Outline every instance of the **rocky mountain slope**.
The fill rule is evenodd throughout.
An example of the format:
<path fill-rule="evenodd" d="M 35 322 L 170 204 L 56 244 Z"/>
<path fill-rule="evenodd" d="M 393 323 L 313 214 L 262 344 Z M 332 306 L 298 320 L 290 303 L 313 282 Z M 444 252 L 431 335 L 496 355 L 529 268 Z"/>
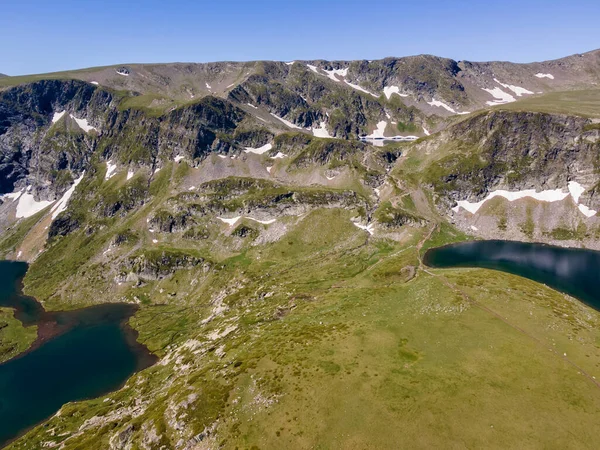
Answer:
<path fill-rule="evenodd" d="M 58 74 L 6 78 L 0 81 L 0 256 L 31 262 L 24 289 L 52 310 L 106 302 L 133 302 L 141 306 L 131 325 L 161 362 L 135 375 L 121 390 L 101 399 L 65 405 L 59 413 L 12 444 L 12 448 L 221 448 L 392 447 L 402 444 L 428 448 L 449 444 L 479 446 L 491 442 L 503 447 L 534 443 L 567 444 L 546 411 L 567 411 L 563 418 L 580 446 L 594 446 L 595 437 L 586 432 L 596 421 L 600 397 L 592 377 L 598 364 L 598 313 L 568 297 L 512 275 L 476 270 L 433 271 L 422 266 L 422 252 L 429 247 L 477 237 L 531 240 L 600 249 L 600 169 L 600 96 L 595 86 L 600 76 L 600 51 L 553 61 L 529 64 L 457 62 L 431 55 L 370 61 L 313 61 L 111 66 Z M 524 411 L 519 424 L 497 411 Z M 422 436 L 424 424 L 434 432 Z"/>

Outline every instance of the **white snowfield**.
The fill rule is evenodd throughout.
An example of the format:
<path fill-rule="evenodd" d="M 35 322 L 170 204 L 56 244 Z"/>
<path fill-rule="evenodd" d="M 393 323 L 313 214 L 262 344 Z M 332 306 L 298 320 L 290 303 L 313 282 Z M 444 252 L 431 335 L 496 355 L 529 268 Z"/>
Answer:
<path fill-rule="evenodd" d="M 537 192 L 533 189 L 518 191 L 497 190 L 492 192 L 485 198 L 479 202 L 473 203 L 466 201 L 458 201 L 456 206 L 451 209 L 455 212 L 459 212 L 461 207 L 473 214 L 477 212 L 485 202 L 495 197 L 503 197 L 512 202 L 513 201 L 528 197 L 539 201 L 550 202 L 562 201 L 570 195 L 580 211 L 587 217 L 591 217 L 595 215 L 597 211 L 592 210 L 586 206 L 579 204 L 579 199 L 585 188 L 576 182 L 572 181 L 568 183 L 568 192 L 563 192 L 563 189 L 548 190 Z"/>
<path fill-rule="evenodd" d="M 226 218 L 218 217 L 216 218 L 227 224 L 230 226 L 233 226 L 240 218 L 241 220 L 241 216 L 236 216 L 238 217 L 230 218 Z"/>
<path fill-rule="evenodd" d="M 131 169 L 129 169 L 127 173 L 127 175 L 126 180 L 130 180 L 134 175 L 135 172 Z"/>
<path fill-rule="evenodd" d="M 25 192 L 22 192 L 20 196 L 18 197 L 19 201 L 17 205 L 16 212 L 16 218 L 25 218 L 30 217 L 47 207 L 53 203 L 53 201 L 36 201 L 33 196 L 30 192 L 32 186 L 28 186 Z"/>
<path fill-rule="evenodd" d="M 66 209 L 68 203 L 76 188 L 80 183 L 83 179 L 86 171 L 83 171 L 80 177 L 74 181 L 73 185 L 66 191 L 58 202 L 53 206 L 51 210 L 52 214 L 52 221 L 62 212 Z"/>
<path fill-rule="evenodd" d="M 384 138 L 384 133 L 387 126 L 387 122 L 385 121 L 380 121 L 379 123 L 378 121 L 376 128 L 372 133 L 372 134 L 365 136 L 366 139 L 379 139 Z"/>
<path fill-rule="evenodd" d="M 66 112 L 67 111 L 64 111 L 60 112 L 56 112 L 53 114 L 52 123 L 55 123 L 59 121 Z"/>
<path fill-rule="evenodd" d="M 332 138 L 332 137 L 329 133 L 326 127 L 326 123 L 323 121 L 320 122 L 320 127 L 318 128 L 312 128 L 313 135 L 316 137 L 327 138 Z"/>
<path fill-rule="evenodd" d="M 286 62 L 285 64 L 289 66 L 293 65 L 295 62 L 296 61 L 292 61 L 290 62 Z"/>
<path fill-rule="evenodd" d="M 461 115 L 465 114 L 469 114 L 471 113 L 466 111 L 464 112 L 458 112 L 453 109 L 453 108 L 441 101 L 437 100 L 434 98 L 432 98 L 432 101 L 426 103 L 432 106 L 441 107 L 454 114 L 458 114 Z"/>
<path fill-rule="evenodd" d="M 494 81 L 499 84 L 503 87 L 510 90 L 516 94 L 519 97 L 525 94 L 534 94 L 533 92 L 521 87 L 513 85 L 501 83 L 498 79 L 494 78 Z"/>
<path fill-rule="evenodd" d="M 397 86 L 386 86 L 383 91 L 385 96 L 389 100 L 394 93 L 402 97 L 408 97 L 408 94 L 406 94 L 400 93 L 400 88 Z"/>
<path fill-rule="evenodd" d="M 107 162 L 107 170 L 105 176 L 105 180 L 107 180 L 111 178 L 115 174 L 117 167 L 117 165 L 112 163 L 112 161 L 110 160 L 108 161 Z"/>
<path fill-rule="evenodd" d="M 511 94 L 504 92 L 500 87 L 496 87 L 492 89 L 484 88 L 481 89 L 492 95 L 496 100 L 486 102 L 487 105 L 491 106 L 509 103 L 511 102 L 515 102 L 516 100 Z"/>
<path fill-rule="evenodd" d="M 372 141 L 374 142 L 369 142 L 376 146 L 383 146 L 383 140 L 406 141 L 413 141 L 419 138 L 416 136 L 402 136 L 398 135 L 394 136 L 385 136 L 384 133 L 387 126 L 387 121 L 380 121 L 377 125 L 375 130 L 369 135 L 360 137 L 361 140 Z"/>
<path fill-rule="evenodd" d="M 323 69 L 323 71 L 327 73 L 328 78 L 336 82 L 337 82 L 341 81 L 334 75 L 338 75 L 342 77 L 346 77 L 349 69 L 347 68 L 343 68 L 345 69 L 339 69 L 327 70 Z"/>
<path fill-rule="evenodd" d="M 70 114 L 70 116 L 77 124 L 81 129 L 87 133 L 90 131 L 94 130 L 95 131 L 99 131 L 94 127 L 90 125 L 89 126 L 87 119 L 79 119 L 74 116 L 74 115 Z"/>
<path fill-rule="evenodd" d="M 586 189 L 580 184 L 579 183 L 574 181 L 570 181 L 568 184 L 568 188 L 569 192 L 573 198 L 573 199 L 577 204 L 579 203 L 579 199 L 580 197 Z"/>
<path fill-rule="evenodd" d="M 270 113 L 271 115 L 279 120 L 289 127 L 291 128 L 298 129 L 302 129 L 302 127 L 300 127 L 287 120 L 272 113 Z"/>
<path fill-rule="evenodd" d="M 216 218 L 227 224 L 230 226 L 236 225 L 234 224 L 244 217 L 238 215 L 237 217 L 231 218 L 226 218 L 218 217 Z M 277 219 L 265 220 L 261 220 L 250 217 L 245 217 L 244 218 L 266 225 L 274 223 Z"/>
<path fill-rule="evenodd" d="M 538 73 L 534 75 L 536 76 L 534 77 L 541 78 L 547 78 L 553 80 L 554 78 L 555 77 L 551 74 Z"/>
<path fill-rule="evenodd" d="M 318 69 L 317 67 L 313 65 L 307 64 L 307 67 L 312 71 L 318 74 L 319 74 Z"/>
<path fill-rule="evenodd" d="M 261 220 L 250 217 L 245 217 L 245 218 L 262 224 L 266 225 L 274 223 L 277 220 L 275 219 L 265 220 Z"/>
<path fill-rule="evenodd" d="M 179 155 L 178 155 L 174 157 L 174 161 L 178 163 L 185 158 L 183 157 L 185 156 Z"/>
<path fill-rule="evenodd" d="M 365 225 L 360 224 L 359 222 L 351 219 L 351 222 L 358 228 L 368 232 L 371 235 L 375 234 L 374 233 L 374 225 L 373 223 Z"/>
<path fill-rule="evenodd" d="M 268 143 L 258 148 L 246 147 L 245 149 L 245 153 L 253 153 L 261 155 L 262 154 L 272 149 L 272 144 Z"/>
<path fill-rule="evenodd" d="M 344 80 L 346 84 L 355 89 L 356 90 L 357 90 L 370 95 L 376 98 L 378 98 L 379 97 L 375 94 L 365 89 L 360 86 L 349 82 L 350 81 Z"/>

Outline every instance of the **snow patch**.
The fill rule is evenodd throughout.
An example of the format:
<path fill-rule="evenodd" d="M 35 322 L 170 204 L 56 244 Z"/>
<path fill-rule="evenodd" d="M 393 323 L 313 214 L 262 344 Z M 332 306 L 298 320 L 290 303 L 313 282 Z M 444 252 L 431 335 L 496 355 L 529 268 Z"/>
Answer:
<path fill-rule="evenodd" d="M 597 211 L 593 210 L 586 206 L 579 203 L 578 208 L 582 214 L 583 213 L 588 218 L 593 216 L 596 215 Z"/>
<path fill-rule="evenodd" d="M 245 152 L 248 153 L 262 154 L 272 149 L 272 143 L 268 143 L 258 148 L 246 147 L 245 148 Z"/>
<path fill-rule="evenodd" d="M 355 89 L 364 93 L 369 94 L 376 98 L 378 98 L 379 97 L 375 94 L 369 91 L 368 91 L 360 86 L 349 82 L 350 81 L 344 80 L 346 84 Z"/>
<path fill-rule="evenodd" d="M 245 217 L 245 218 L 262 224 L 266 225 L 274 223 L 277 220 L 275 219 L 265 220 L 261 220 L 250 217 Z"/>
<path fill-rule="evenodd" d="M 307 67 L 312 71 L 318 74 L 319 74 L 318 69 L 317 67 L 313 65 L 307 64 Z"/>
<path fill-rule="evenodd" d="M 325 138 L 332 138 L 332 137 L 329 133 L 326 127 L 326 123 L 323 121 L 320 122 L 320 127 L 318 128 L 312 128 L 313 135 L 316 137 Z"/>
<path fill-rule="evenodd" d="M 33 195 L 29 193 L 31 186 L 28 186 L 27 190 L 19 198 L 19 202 L 16 209 L 16 218 L 26 218 L 32 216 L 45 208 L 53 203 L 53 201 L 36 201 Z"/>
<path fill-rule="evenodd" d="M 91 84 L 95 85 L 99 85 L 100 84 L 96 81 L 91 81 Z"/>
<path fill-rule="evenodd" d="M 474 231 L 478 231 L 478 228 L 473 225 L 472 226 L 471 224 L 470 229 Z"/>
<path fill-rule="evenodd" d="M 17 255 L 17 259 L 21 257 L 22 255 L 22 251 L 19 251 Z"/>
<path fill-rule="evenodd" d="M 271 114 L 271 115 L 279 120 L 289 127 L 292 128 L 298 129 L 302 129 L 302 127 L 300 127 L 287 120 L 276 115 L 272 113 Z"/>
<path fill-rule="evenodd" d="M 533 94 L 533 92 L 521 87 L 513 85 L 507 84 L 505 84 L 494 78 L 494 81 L 499 84 L 503 87 L 510 90 L 516 94 L 519 97 L 526 94 Z"/>
<path fill-rule="evenodd" d="M 368 232 L 371 235 L 375 234 L 374 233 L 374 225 L 373 223 L 365 225 L 360 224 L 359 222 L 351 219 L 352 222 L 354 226 L 355 226 L 358 228 Z"/>
<path fill-rule="evenodd" d="M 205 83 L 205 84 L 208 90 L 209 88 L 209 90 L 212 89 L 208 82 Z"/>
<path fill-rule="evenodd" d="M 295 62 L 296 61 L 292 61 L 290 62 L 285 62 L 286 65 L 290 66 L 294 64 Z"/>
<path fill-rule="evenodd" d="M 387 126 L 387 122 L 385 121 L 381 121 L 379 122 L 378 122 L 375 130 L 374 130 L 372 134 L 365 136 L 365 139 L 383 139 L 384 137 L 384 133 Z"/>
<path fill-rule="evenodd" d="M 389 100 L 394 93 L 402 97 L 408 97 L 408 94 L 406 94 L 400 93 L 400 88 L 397 86 L 385 86 L 383 90 L 384 94 L 388 100 Z"/>
<path fill-rule="evenodd" d="M 89 126 L 87 119 L 79 119 L 74 116 L 71 113 L 70 116 L 77 124 L 81 129 L 87 133 L 88 132 L 92 130 L 97 131 L 99 131 L 94 127 L 90 125 Z"/>
<path fill-rule="evenodd" d="M 116 164 L 112 164 L 112 161 L 110 160 L 108 161 L 107 162 L 107 170 L 105 176 L 105 180 L 107 180 L 111 178 L 114 174 L 117 168 L 117 166 Z"/>
<path fill-rule="evenodd" d="M 272 166 L 267 166 L 266 169 L 268 173 L 271 173 L 272 168 L 274 167 Z"/>
<path fill-rule="evenodd" d="M 543 78 L 554 79 L 554 76 L 551 74 L 538 73 L 534 75 L 538 78 Z"/>
<path fill-rule="evenodd" d="M 127 176 L 126 180 L 130 180 L 134 175 L 135 172 L 133 170 L 129 169 L 127 173 Z"/>
<path fill-rule="evenodd" d="M 240 216 L 236 216 L 238 217 L 230 218 L 226 218 L 218 217 L 216 218 L 227 224 L 230 226 L 232 226 L 242 217 Z"/>
<path fill-rule="evenodd" d="M 581 195 L 586 190 L 582 185 L 577 182 L 573 181 L 569 181 L 571 182 L 568 182 L 568 189 L 575 203 L 577 204 L 579 203 L 579 199 Z"/>
<path fill-rule="evenodd" d="M 430 135 L 430 133 L 424 126 L 422 127 L 425 135 L 428 136 Z"/>
<path fill-rule="evenodd" d="M 458 112 L 453 109 L 453 108 L 441 101 L 437 100 L 433 98 L 431 102 L 426 103 L 432 106 L 441 107 L 452 113 L 457 114 L 468 114 L 471 112 Z"/>
<path fill-rule="evenodd" d="M 327 70 L 323 69 L 323 71 L 327 73 L 328 78 L 336 82 L 337 82 L 341 81 L 334 75 L 338 75 L 342 77 L 346 77 L 349 69 L 347 68 L 343 68 L 345 69 L 339 69 Z"/>
<path fill-rule="evenodd" d="M 185 156 L 179 155 L 178 155 L 174 157 L 174 161 L 178 163 L 185 158 L 183 157 Z"/>
<path fill-rule="evenodd" d="M 258 107 L 253 105 L 249 103 L 247 103 L 247 105 L 255 109 L 258 109 Z"/>
<path fill-rule="evenodd" d="M 80 177 L 74 181 L 73 185 L 65 192 L 59 201 L 55 204 L 51 210 L 52 212 L 52 221 L 62 212 L 66 209 L 68 203 L 76 188 L 80 183 L 84 177 L 86 171 L 83 171 Z"/>
<path fill-rule="evenodd" d="M 0 195 L 0 199 L 4 200 L 7 199 L 14 201 L 18 199 L 20 199 L 19 198 L 23 192 L 23 190 L 15 192 L 4 194 L 5 195 Z"/>
<path fill-rule="evenodd" d="M 152 241 L 154 244 L 158 243 L 158 240 L 157 239 L 153 239 Z"/>
<path fill-rule="evenodd" d="M 228 158 L 226 157 L 228 156 L 224 155 L 219 154 L 219 156 L 218 154 L 219 158 L 224 159 Z"/>
<path fill-rule="evenodd" d="M 570 193 L 566 193 L 561 189 L 548 190 L 537 192 L 533 189 L 517 191 L 496 190 L 492 192 L 485 198 L 479 202 L 473 203 L 466 201 L 459 201 L 453 209 L 457 213 L 460 207 L 474 214 L 478 211 L 485 202 L 495 197 L 500 196 L 505 198 L 509 201 L 513 201 L 528 197 L 532 198 L 539 201 L 550 202 L 560 201 L 566 198 Z"/>
<path fill-rule="evenodd" d="M 281 159 L 287 157 L 287 155 L 282 153 L 283 152 L 278 152 L 274 157 L 273 155 L 272 159 Z"/>
<path fill-rule="evenodd" d="M 486 104 L 490 106 L 504 104 L 517 101 L 511 94 L 505 92 L 501 89 L 497 87 L 493 88 L 494 89 L 482 88 L 482 89 L 492 95 L 496 100 L 492 101 L 487 101 Z"/>
<path fill-rule="evenodd" d="M 116 70 L 116 73 L 120 75 L 128 77 L 129 75 L 129 73 L 126 73 L 119 70 Z"/>
<path fill-rule="evenodd" d="M 66 112 L 67 111 L 63 111 L 61 112 L 56 112 L 53 114 L 52 123 L 55 123 L 59 121 L 63 116 Z"/>

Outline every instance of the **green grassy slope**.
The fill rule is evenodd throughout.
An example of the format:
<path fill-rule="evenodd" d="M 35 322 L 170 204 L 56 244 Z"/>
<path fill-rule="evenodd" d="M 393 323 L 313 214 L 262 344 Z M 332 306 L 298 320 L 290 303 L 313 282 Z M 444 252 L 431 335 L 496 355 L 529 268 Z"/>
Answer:
<path fill-rule="evenodd" d="M 10 448 L 32 448 L 48 442 L 61 443 L 67 448 L 106 448 L 115 436 L 169 448 L 179 441 L 190 442 L 201 434 L 206 445 L 234 448 L 335 448 L 528 447 L 532 446 L 593 447 L 599 442 L 593 430 L 600 406 L 600 391 L 594 378 L 600 363 L 598 313 L 565 296 L 533 282 L 511 275 L 478 269 L 422 270 L 418 256 L 430 230 L 410 228 L 400 241 L 373 238 L 350 223 L 350 211 L 332 209 L 315 211 L 296 223 L 278 242 L 247 248 L 218 262 L 216 270 L 203 275 L 183 270 L 168 278 L 131 289 L 140 298 L 149 298 L 132 321 L 144 342 L 163 359 L 159 364 L 134 376 L 123 389 L 106 397 L 64 406 L 59 414 L 14 443 Z M 461 237 L 449 228 L 433 235 L 436 246 Z M 178 294 L 161 297 L 160 290 Z"/>

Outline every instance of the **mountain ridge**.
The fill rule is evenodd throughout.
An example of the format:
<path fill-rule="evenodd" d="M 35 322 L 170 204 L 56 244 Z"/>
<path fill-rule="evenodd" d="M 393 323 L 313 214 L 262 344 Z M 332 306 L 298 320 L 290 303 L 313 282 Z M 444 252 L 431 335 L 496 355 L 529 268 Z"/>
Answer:
<path fill-rule="evenodd" d="M 59 79 L 31 77 L 0 82 L 0 257 L 30 262 L 23 289 L 50 310 L 63 310 L 109 302 L 135 303 L 140 309 L 130 321 L 140 340 L 161 361 L 134 375 L 121 389 L 102 398 L 72 402 L 10 444 L 11 449 L 44 448 L 176 449 L 235 448 L 355 448 L 525 446 L 597 447 L 596 425 L 600 396 L 594 377 L 600 364 L 600 314 L 572 298 L 521 277 L 482 269 L 432 269 L 422 262 L 427 248 L 482 238 L 539 242 L 600 250 L 600 91 L 593 83 L 600 77 L 599 52 L 591 57 L 571 57 L 550 70 L 499 63 L 489 66 L 424 56 L 376 61 L 253 62 L 153 67 L 118 65 Z M 16 342 L 0 341 L 0 360 L 26 344 L 27 333 L 14 333 Z M 494 97 L 485 88 L 516 101 L 489 105 Z M 555 426 L 556 410 L 569 433 Z M 18 321 L 6 321 L 9 330 L 20 330 Z M 521 411 L 520 420 L 498 411 Z"/>

